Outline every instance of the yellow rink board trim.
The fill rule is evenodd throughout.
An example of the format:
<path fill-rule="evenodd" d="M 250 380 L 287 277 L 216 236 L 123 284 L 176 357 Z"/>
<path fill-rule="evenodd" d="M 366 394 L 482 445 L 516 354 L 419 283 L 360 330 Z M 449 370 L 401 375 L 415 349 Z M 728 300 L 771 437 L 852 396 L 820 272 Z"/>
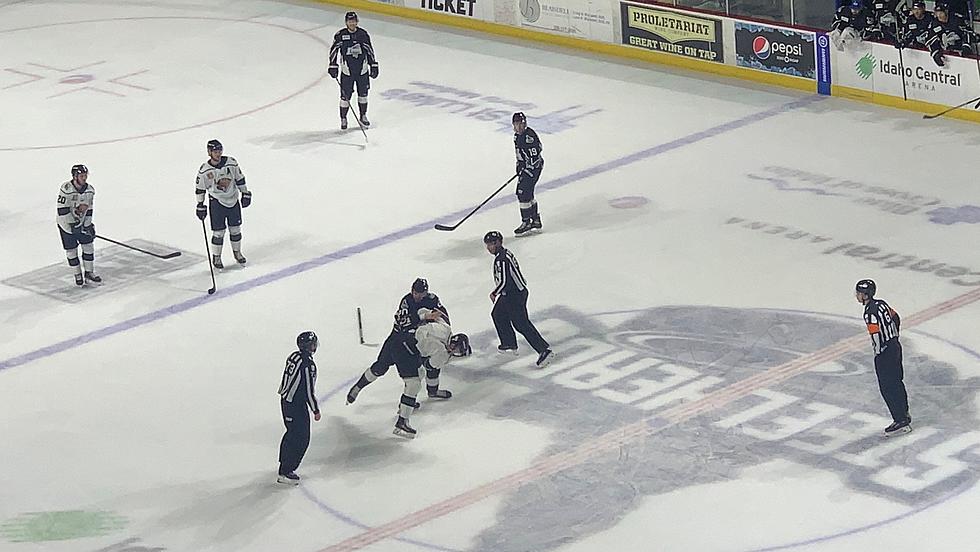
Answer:
<path fill-rule="evenodd" d="M 394 5 L 368 0 L 310 0 L 315 2 L 337 6 L 345 10 L 354 9 L 460 28 L 496 35 L 539 42 L 606 55 L 643 61 L 799 90 L 816 94 L 816 82 L 810 79 L 734 66 L 641 49 L 619 44 L 595 42 L 583 39 L 514 27 L 502 24 Z M 947 106 L 914 100 L 905 101 L 901 98 L 833 84 L 831 90 L 833 96 L 896 108 L 931 114 L 946 110 Z M 944 116 L 973 122 L 980 122 L 980 112 L 968 108 L 955 110 Z"/>

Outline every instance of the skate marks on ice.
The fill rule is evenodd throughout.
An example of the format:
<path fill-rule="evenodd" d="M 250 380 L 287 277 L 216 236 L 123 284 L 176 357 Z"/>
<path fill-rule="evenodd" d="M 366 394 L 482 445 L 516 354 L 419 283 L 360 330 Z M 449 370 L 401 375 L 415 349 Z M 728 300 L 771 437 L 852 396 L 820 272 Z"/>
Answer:
<path fill-rule="evenodd" d="M 119 246 L 114 245 L 95 249 L 95 272 L 104 277 L 101 286 L 88 283 L 81 288 L 74 283 L 72 269 L 64 259 L 57 263 L 2 280 L 2 284 L 68 303 L 80 303 L 92 297 L 119 290 L 154 277 L 160 276 L 204 263 L 206 259 L 203 255 L 182 250 L 182 255 L 169 259 L 159 259 Z M 170 246 L 139 239 L 125 240 L 131 246 L 162 254 L 177 250 Z"/>
<path fill-rule="evenodd" d="M 739 478 L 744 471 L 778 458 L 803 466 L 837 475 L 849 492 L 897 503 L 906 516 L 937 504 L 977 484 L 980 474 L 969 467 L 980 452 L 980 434 L 974 402 L 980 377 L 961 378 L 956 366 L 917 352 L 911 339 L 905 342 L 905 370 L 917 429 L 901 439 L 883 440 L 879 434 L 889 421 L 870 367 L 870 351 L 854 351 L 795 378 L 756 391 L 712 413 L 694 418 L 589 461 L 527 484 L 507 495 L 496 524 L 477 536 L 473 551 L 547 551 L 611 528 L 646 497 Z M 561 307 L 536 314 L 536 323 L 563 357 L 546 369 L 534 371 L 522 357 L 494 369 L 454 370 L 451 376 L 473 383 L 496 379 L 528 388 L 530 392 L 500 403 L 489 413 L 547 427 L 555 432 L 554 444 L 544 456 L 555 455 L 682 401 L 691 401 L 854 335 L 861 325 L 820 315 L 783 311 L 705 307 L 664 307 L 619 314 L 609 328 L 598 319 Z M 827 540 L 841 529 L 831 521 L 826 528 L 815 528 Z M 493 335 L 474 336 L 474 342 L 491 342 Z M 848 534 L 868 527 L 848 527 Z M 792 475 L 782 483 L 792 488 Z"/>
<path fill-rule="evenodd" d="M 335 129 L 331 130 L 303 131 L 298 131 L 262 136 L 249 140 L 250 143 L 269 147 L 273 149 L 286 149 L 299 152 L 304 152 L 327 146 L 336 146 L 361 150 L 367 149 L 363 137 L 356 126 L 356 122 L 352 122 L 353 127 L 346 130 Z M 339 125 L 339 120 L 325 119 L 324 126 L 331 125 Z"/>

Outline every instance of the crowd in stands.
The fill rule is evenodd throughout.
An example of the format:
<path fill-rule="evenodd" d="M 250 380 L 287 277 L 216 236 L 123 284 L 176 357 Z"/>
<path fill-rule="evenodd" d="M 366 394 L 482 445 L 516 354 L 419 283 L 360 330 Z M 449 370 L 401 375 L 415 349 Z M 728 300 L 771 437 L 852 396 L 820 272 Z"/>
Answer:
<path fill-rule="evenodd" d="M 841 51 L 857 41 L 868 40 L 892 44 L 899 48 L 921 48 L 929 51 L 938 66 L 945 66 L 945 54 L 973 55 L 977 54 L 978 37 L 972 26 L 972 14 L 967 0 L 937 0 L 933 12 L 926 11 L 926 4 L 921 0 L 914 0 L 910 9 L 898 0 L 848 0 L 848 4 L 841 6 L 837 11 L 830 35 L 836 48 Z"/>

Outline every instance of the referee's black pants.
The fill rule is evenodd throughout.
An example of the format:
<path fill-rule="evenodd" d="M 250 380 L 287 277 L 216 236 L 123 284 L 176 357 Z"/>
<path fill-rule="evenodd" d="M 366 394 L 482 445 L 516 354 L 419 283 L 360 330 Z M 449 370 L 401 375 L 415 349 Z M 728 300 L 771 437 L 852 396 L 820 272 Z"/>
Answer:
<path fill-rule="evenodd" d="M 509 293 L 498 297 L 495 303 L 491 314 L 500 342 L 503 347 L 517 348 L 517 344 L 515 331 L 521 333 L 536 352 L 540 353 L 549 348 L 549 344 L 541 335 L 529 319 L 527 309 L 528 291 Z"/>
<path fill-rule="evenodd" d="M 283 419 L 286 430 L 280 445 L 279 461 L 280 465 L 278 473 L 282 475 L 295 471 L 299 466 L 308 448 L 310 441 L 310 415 L 306 403 L 297 397 L 294 404 L 281 399 L 281 407 Z"/>
<path fill-rule="evenodd" d="M 909 418 L 909 409 L 907 392 L 903 381 L 904 373 L 902 362 L 902 348 L 897 338 L 887 342 L 881 353 L 875 356 L 874 363 L 880 392 L 891 414 L 893 421 L 898 422 L 903 421 Z"/>

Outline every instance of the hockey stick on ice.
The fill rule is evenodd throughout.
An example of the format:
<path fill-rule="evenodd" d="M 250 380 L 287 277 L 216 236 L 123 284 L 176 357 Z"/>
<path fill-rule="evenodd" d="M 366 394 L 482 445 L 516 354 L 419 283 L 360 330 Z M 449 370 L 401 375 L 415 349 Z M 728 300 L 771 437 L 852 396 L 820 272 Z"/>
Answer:
<path fill-rule="evenodd" d="M 203 232 L 206 246 L 207 254 L 207 261 L 209 266 L 211 277 L 212 283 L 212 287 L 208 291 L 208 295 L 214 294 L 216 290 L 216 284 L 214 272 L 214 267 L 211 258 L 210 244 L 208 239 L 207 230 L 203 219 L 201 219 L 202 227 Z"/>
<path fill-rule="evenodd" d="M 980 108 L 980 101 L 980 97 L 972 99 L 953 107 L 951 107 L 941 112 L 935 114 L 929 115 L 923 115 L 923 119 L 934 119 L 966 106 L 972 103 L 978 103 L 974 106 L 974 110 Z"/>
<path fill-rule="evenodd" d="M 453 231 L 491 200 L 507 186 L 517 178 L 519 174 L 515 174 L 506 182 L 480 204 L 458 222 L 455 225 L 449 226 L 438 224 L 435 225 L 435 229 L 442 231 Z"/>
<path fill-rule="evenodd" d="M 354 117 L 364 137 L 367 144 L 369 141 L 367 136 L 366 131 L 360 120 L 360 116 L 359 114 Z M 339 77 L 335 81 L 339 84 L 337 85 L 342 87 Z M 350 101 L 348 99 L 348 109 L 351 109 Z"/>
<path fill-rule="evenodd" d="M 161 259 L 170 259 L 181 255 L 181 251 L 176 251 L 162 255 L 158 254 L 132 246 L 100 235 L 95 235 L 95 237 L 123 247 Z"/>

